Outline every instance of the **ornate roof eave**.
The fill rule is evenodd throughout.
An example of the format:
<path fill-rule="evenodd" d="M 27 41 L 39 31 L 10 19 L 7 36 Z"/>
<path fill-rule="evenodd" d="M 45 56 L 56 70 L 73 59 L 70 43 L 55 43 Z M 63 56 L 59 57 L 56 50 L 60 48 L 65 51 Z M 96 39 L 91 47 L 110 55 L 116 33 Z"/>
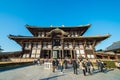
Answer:
<path fill-rule="evenodd" d="M 79 38 L 87 38 L 85 39 L 92 38 L 105 38 L 105 39 L 111 36 L 110 34 L 105 34 L 107 35 L 102 35 L 90 36 L 84 36 L 72 37 L 63 37 L 66 38 L 71 38 L 75 39 L 76 37 L 76 39 Z M 50 37 L 40 37 L 28 36 L 22 36 L 18 35 L 18 36 L 13 35 L 9 35 L 8 38 L 12 39 L 15 38 L 13 39 L 17 38 L 15 39 L 20 38 L 42 38 L 40 39 L 45 38 L 52 38 Z M 67 33 L 66 32 L 66 34 L 67 34 Z"/>
<path fill-rule="evenodd" d="M 77 38 L 75 39 L 80 38 L 84 38 L 88 39 L 89 38 L 105 38 L 105 39 L 111 36 L 110 34 L 105 34 L 107 35 L 101 35 L 89 36 L 84 36 L 72 37 L 64 37 L 67 38 Z"/>
<path fill-rule="evenodd" d="M 71 37 L 63 37 L 66 39 L 102 39 L 103 40 L 111 36 L 110 34 L 105 34 L 107 35 L 101 35 L 103 36 L 98 35 L 96 36 L 85 36 Z M 50 37 L 41 37 L 27 36 L 21 36 L 9 35 L 8 37 L 11 39 L 39 39 L 52 38 Z"/>
<path fill-rule="evenodd" d="M 81 36 L 84 34 L 91 25 L 92 24 L 87 24 L 87 25 L 73 26 L 67 26 L 63 27 L 59 26 L 50 27 L 46 26 L 39 26 L 41 27 L 37 26 L 34 26 L 26 25 L 26 27 L 34 36 L 36 31 L 37 33 L 39 30 L 43 30 L 41 31 L 45 30 L 50 31 L 58 27 L 60 29 L 64 30 L 68 29 L 71 30 L 76 29 L 77 30 L 81 29 L 82 31 Z"/>
<path fill-rule="evenodd" d="M 95 46 L 96 45 L 102 41 L 110 37 L 112 35 L 107 34 L 106 35 L 100 36 L 85 36 L 73 37 L 65 37 L 64 39 L 68 40 L 72 40 L 83 41 L 90 41 L 95 42 Z"/>
<path fill-rule="evenodd" d="M 15 39 L 41 39 L 50 38 L 52 37 L 39 37 L 27 36 L 8 36 L 9 38 L 14 40 Z"/>
<path fill-rule="evenodd" d="M 61 33 L 62 35 L 66 35 L 70 34 L 58 28 L 57 28 L 55 29 L 54 29 L 47 33 L 47 36 L 52 35 L 54 33 Z"/>
<path fill-rule="evenodd" d="M 22 45 L 21 42 L 22 41 L 33 41 L 34 39 L 34 41 L 47 40 L 51 40 L 51 37 L 39 37 L 27 36 L 20 36 L 10 35 L 7 37 L 15 41 L 20 45 Z"/>

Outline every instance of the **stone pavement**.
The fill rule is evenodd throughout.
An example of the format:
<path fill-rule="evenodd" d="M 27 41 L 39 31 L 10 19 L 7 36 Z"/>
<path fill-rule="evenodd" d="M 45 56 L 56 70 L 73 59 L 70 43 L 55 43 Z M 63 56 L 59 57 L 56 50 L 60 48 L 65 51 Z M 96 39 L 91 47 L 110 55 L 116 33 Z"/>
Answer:
<path fill-rule="evenodd" d="M 24 67 L 11 70 L 0 72 L 0 80 L 120 80 L 120 70 L 116 69 L 107 71 L 107 72 L 102 73 L 102 72 L 95 73 L 92 75 L 83 76 L 82 72 L 80 69 L 78 75 L 73 74 L 73 69 L 71 68 L 64 70 L 64 73 L 60 73 L 60 70 L 58 70 L 54 73 L 50 70 L 46 70 L 42 67 L 44 66 L 36 65 L 32 65 L 30 66 Z"/>

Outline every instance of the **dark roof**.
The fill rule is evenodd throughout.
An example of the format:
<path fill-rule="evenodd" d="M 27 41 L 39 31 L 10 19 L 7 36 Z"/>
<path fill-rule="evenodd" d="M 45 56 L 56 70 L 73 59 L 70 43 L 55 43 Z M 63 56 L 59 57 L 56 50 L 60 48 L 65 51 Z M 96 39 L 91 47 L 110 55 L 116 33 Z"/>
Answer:
<path fill-rule="evenodd" d="M 120 41 L 116 41 L 118 42 L 114 42 L 113 44 L 106 48 L 106 51 L 112 51 L 120 49 Z"/>
<path fill-rule="evenodd" d="M 26 42 L 30 40 L 30 41 L 34 41 L 47 40 L 47 41 L 53 39 L 50 37 L 41 37 L 27 36 L 19 36 L 9 35 L 9 38 L 15 40 L 17 43 L 22 44 L 19 42 L 23 41 L 27 41 Z M 91 41 L 96 40 L 98 42 L 99 42 L 111 36 L 108 34 L 104 35 L 100 35 L 94 36 L 85 36 L 71 37 L 64 37 L 65 40 L 93 40 Z"/>
<path fill-rule="evenodd" d="M 63 26 L 65 27 L 59 26 L 55 26 L 51 27 L 43 26 L 45 27 L 34 26 L 26 25 L 26 27 L 34 36 L 37 32 L 44 31 L 49 32 L 54 29 L 58 28 L 66 32 L 67 31 L 75 31 L 73 30 L 81 31 L 81 34 L 79 35 L 83 35 L 91 25 L 92 24 L 86 24 L 88 25 L 75 26 Z"/>
<path fill-rule="evenodd" d="M 14 51 L 12 52 L 0 52 L 0 55 L 4 55 L 15 54 L 19 54 L 23 51 Z"/>

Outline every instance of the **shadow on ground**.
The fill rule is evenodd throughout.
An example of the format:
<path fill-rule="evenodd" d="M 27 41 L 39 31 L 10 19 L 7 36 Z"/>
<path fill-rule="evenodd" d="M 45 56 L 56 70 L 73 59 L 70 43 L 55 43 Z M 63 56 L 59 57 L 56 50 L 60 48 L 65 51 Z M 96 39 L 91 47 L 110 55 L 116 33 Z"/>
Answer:
<path fill-rule="evenodd" d="M 38 80 L 58 80 L 55 78 L 62 76 L 64 76 L 64 74 L 60 74 L 62 75 L 58 75 L 46 78 L 40 79 Z"/>
<path fill-rule="evenodd" d="M 5 67 L 0 68 L 0 72 L 9 71 L 7 70 L 12 70 L 25 67 L 32 65 L 34 64 L 32 63 L 28 64 L 18 65 L 15 66 Z"/>

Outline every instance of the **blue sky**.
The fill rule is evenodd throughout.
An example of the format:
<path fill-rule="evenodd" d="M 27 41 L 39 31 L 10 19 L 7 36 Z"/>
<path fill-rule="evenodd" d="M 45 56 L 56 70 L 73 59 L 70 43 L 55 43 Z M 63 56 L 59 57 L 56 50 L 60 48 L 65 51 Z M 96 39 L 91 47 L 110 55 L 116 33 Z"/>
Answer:
<path fill-rule="evenodd" d="M 104 49 L 110 45 L 114 42 L 119 41 L 120 39 L 119 35 L 120 31 L 120 1 L 118 0 L 0 0 L 0 44 L 4 50 L 5 51 L 14 51 L 21 50 L 21 48 L 15 41 L 8 39 L 7 35 L 8 36 L 10 34 L 16 35 L 20 35 L 31 36 L 31 33 L 25 28 L 25 24 L 33 25 L 38 26 L 51 26 L 49 25 L 58 26 L 64 25 L 67 26 L 72 26 L 85 25 L 90 23 L 92 25 L 85 34 L 85 36 L 98 35 L 103 35 L 108 33 L 112 35 L 111 37 L 103 41 L 95 47 L 97 48 L 95 49 Z"/>

